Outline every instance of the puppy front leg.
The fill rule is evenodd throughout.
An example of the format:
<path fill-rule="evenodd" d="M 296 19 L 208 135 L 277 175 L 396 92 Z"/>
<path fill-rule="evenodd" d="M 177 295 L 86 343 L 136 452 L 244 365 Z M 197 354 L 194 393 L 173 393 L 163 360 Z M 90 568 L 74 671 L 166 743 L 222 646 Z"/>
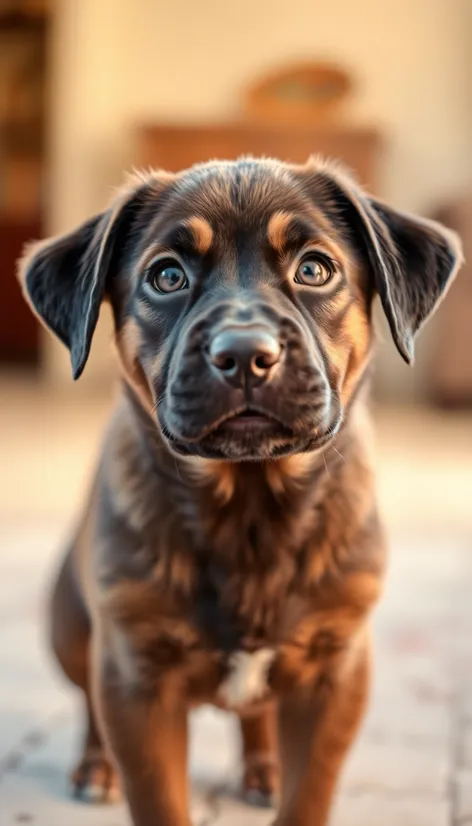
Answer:
<path fill-rule="evenodd" d="M 134 826 L 191 826 L 189 816 L 187 768 L 187 712 L 177 697 L 164 701 L 157 691 L 155 697 L 134 697 L 120 688 L 119 681 L 107 679 L 106 672 L 102 667 L 97 677 L 95 689 L 95 696 L 104 733 L 119 768 L 124 791 L 131 813 Z"/>
<path fill-rule="evenodd" d="M 318 691 L 298 692 L 281 703 L 279 715 L 279 733 L 282 773 L 282 802 L 279 815 L 274 826 L 326 826 L 339 774 L 362 718 L 366 703 L 369 683 L 370 663 L 368 645 L 357 653 L 356 660 L 345 673 L 341 672 L 327 685 Z"/>

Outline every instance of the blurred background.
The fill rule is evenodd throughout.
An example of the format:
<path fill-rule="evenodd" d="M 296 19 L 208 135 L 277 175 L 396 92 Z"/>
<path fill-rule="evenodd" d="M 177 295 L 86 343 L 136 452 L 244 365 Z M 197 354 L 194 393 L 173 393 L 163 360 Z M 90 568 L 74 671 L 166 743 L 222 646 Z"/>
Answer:
<path fill-rule="evenodd" d="M 419 339 L 415 369 L 407 368 L 394 349 L 381 315 L 372 407 L 377 431 L 379 498 L 393 539 L 392 574 L 377 626 L 380 677 L 365 734 L 354 762 L 354 795 L 336 824 L 431 826 L 472 822 L 472 664 L 470 656 L 472 557 L 472 0 L 100 0 L 0 0 L 0 780 L 3 773 L 0 826 L 35 820 L 49 825 L 102 823 L 64 806 L 64 780 L 77 731 L 71 696 L 43 654 L 45 588 L 84 495 L 115 391 L 115 370 L 110 356 L 111 322 L 104 310 L 84 377 L 73 387 L 67 351 L 40 328 L 23 301 L 15 277 L 15 262 L 27 240 L 68 230 L 106 205 L 127 168 L 153 165 L 175 170 L 197 161 L 254 152 L 302 162 L 313 152 L 343 160 L 373 192 L 396 206 L 441 219 L 462 234 L 467 262 L 437 315 Z M 458 720 L 469 745 L 450 754 L 451 732 Z M 207 717 L 202 738 L 211 745 Z M 221 742 L 215 764 L 221 768 Z M 372 821 L 365 806 L 375 806 Z"/>

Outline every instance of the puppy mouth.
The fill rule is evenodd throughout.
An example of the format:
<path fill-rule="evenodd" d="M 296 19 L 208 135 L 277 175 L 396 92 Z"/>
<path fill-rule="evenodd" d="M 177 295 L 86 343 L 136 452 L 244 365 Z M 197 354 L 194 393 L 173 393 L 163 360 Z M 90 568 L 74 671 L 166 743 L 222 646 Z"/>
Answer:
<path fill-rule="evenodd" d="M 233 412 L 216 424 L 202 441 L 199 447 L 204 453 L 234 461 L 270 459 L 293 451 L 296 441 L 294 431 L 286 425 L 279 419 L 266 410 L 249 407 Z"/>
<path fill-rule="evenodd" d="M 175 452 L 181 455 L 193 455 L 228 461 L 250 461 L 273 460 L 296 453 L 322 449 L 333 437 L 339 428 L 339 423 L 309 433 L 299 433 L 263 409 L 246 408 L 231 413 L 214 423 L 202 436 L 190 440 L 173 435 L 167 430 L 167 439 Z"/>
<path fill-rule="evenodd" d="M 241 411 L 230 415 L 221 422 L 214 428 L 213 432 L 217 432 L 229 434 L 239 434 L 248 433 L 261 434 L 271 432 L 275 429 L 285 431 L 286 435 L 293 435 L 291 430 L 278 420 L 266 412 L 252 408 L 246 408 Z"/>
<path fill-rule="evenodd" d="M 233 460 L 270 458 L 274 451 L 286 452 L 295 440 L 294 431 L 275 416 L 261 408 L 245 406 L 231 411 L 210 425 L 197 438 L 179 437 L 166 428 L 166 436 L 175 451 L 182 454 L 193 454 L 216 458 Z"/>
<path fill-rule="evenodd" d="M 315 422 L 303 428 L 289 425 L 270 409 L 265 407 L 246 404 L 226 412 L 207 426 L 192 432 L 179 433 L 180 428 L 175 428 L 175 422 L 162 421 L 163 435 L 173 451 L 182 455 L 193 455 L 232 461 L 255 460 L 271 460 L 294 453 L 320 449 L 334 436 L 339 424 L 328 426 L 321 421 L 315 427 Z"/>

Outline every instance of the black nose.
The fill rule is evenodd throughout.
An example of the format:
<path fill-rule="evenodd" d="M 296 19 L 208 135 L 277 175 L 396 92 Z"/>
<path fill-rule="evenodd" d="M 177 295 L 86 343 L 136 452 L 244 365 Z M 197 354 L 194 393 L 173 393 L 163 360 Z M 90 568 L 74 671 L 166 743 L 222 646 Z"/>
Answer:
<path fill-rule="evenodd" d="M 279 361 L 281 354 L 281 346 L 276 336 L 267 328 L 260 326 L 234 326 L 227 327 L 216 335 L 211 343 L 209 353 L 211 364 L 229 384 L 241 386 L 245 381 L 254 384 L 261 383 L 267 379 L 270 369 Z"/>

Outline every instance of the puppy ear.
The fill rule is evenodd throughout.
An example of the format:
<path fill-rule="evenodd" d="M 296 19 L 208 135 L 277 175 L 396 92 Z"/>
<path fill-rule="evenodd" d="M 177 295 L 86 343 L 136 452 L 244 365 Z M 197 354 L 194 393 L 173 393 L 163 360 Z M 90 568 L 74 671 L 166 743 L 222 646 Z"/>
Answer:
<path fill-rule="evenodd" d="M 148 185 L 142 179 L 134 188 L 128 188 L 117 200 L 114 206 L 84 223 L 73 232 L 42 242 L 29 245 L 19 263 L 18 276 L 26 299 L 40 319 L 70 350 L 73 378 L 79 378 L 88 358 L 92 339 L 99 315 L 100 305 L 105 295 L 107 282 L 114 266 L 115 253 L 123 244 L 124 225 L 134 212 L 141 193 Z"/>
<path fill-rule="evenodd" d="M 458 236 L 438 223 L 398 211 L 365 194 L 352 179 L 337 169 L 325 168 L 317 171 L 316 175 L 329 199 L 328 208 L 340 228 L 346 230 L 349 240 L 361 248 L 368 260 L 375 288 L 378 293 L 397 348 L 407 363 L 412 363 L 414 355 L 414 337 L 446 293 L 462 262 L 462 248 Z"/>
<path fill-rule="evenodd" d="M 395 210 L 376 200 L 369 199 L 370 208 L 377 219 L 373 223 L 379 242 L 379 254 L 374 271 L 375 283 L 397 347 L 407 363 L 412 363 L 414 354 L 414 337 L 445 295 L 462 263 L 462 250 L 459 238 L 454 232 L 435 222 Z"/>
<path fill-rule="evenodd" d="M 92 338 L 98 318 L 100 305 L 104 294 L 106 263 L 101 249 L 100 238 L 105 230 L 106 214 L 92 218 L 71 233 L 45 241 L 28 245 L 19 264 L 18 276 L 26 299 L 40 319 L 70 350 L 73 376 L 76 380 L 81 374 L 88 357 Z"/>

